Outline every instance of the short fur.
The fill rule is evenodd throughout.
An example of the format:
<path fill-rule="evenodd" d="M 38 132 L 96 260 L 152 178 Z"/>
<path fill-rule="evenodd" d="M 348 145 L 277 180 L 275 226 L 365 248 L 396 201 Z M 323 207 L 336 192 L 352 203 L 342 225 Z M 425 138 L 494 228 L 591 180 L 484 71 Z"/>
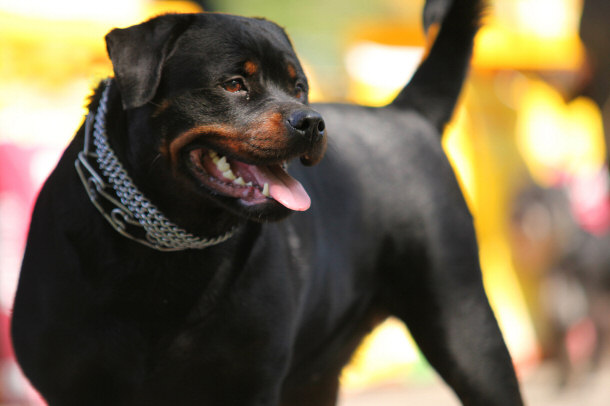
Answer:
<path fill-rule="evenodd" d="M 336 404 L 339 373 L 364 335 L 390 314 L 404 320 L 427 359 L 466 405 L 515 406 L 522 404 L 511 360 L 484 292 L 472 219 L 453 172 L 440 144 L 440 130 L 450 116 L 465 75 L 480 12 L 479 0 L 456 0 L 449 11 L 434 47 L 412 81 L 394 103 L 384 108 L 334 104 L 308 105 L 307 80 L 284 31 L 271 22 L 219 14 L 165 15 L 106 36 L 115 75 L 108 100 L 107 131 L 110 142 L 138 188 L 176 224 L 201 237 L 215 237 L 236 226 L 238 231 L 229 241 L 204 249 L 162 253 L 119 235 L 92 205 L 73 167 L 85 134 L 81 128 L 42 189 L 34 211 L 15 304 L 12 332 L 17 359 L 30 380 L 52 406 L 83 405 L 245 405 L 323 406 Z M 311 209 L 296 213 L 273 199 L 237 198 L 202 176 L 194 155 L 210 148 L 234 160 L 264 166 L 295 158 L 312 167 L 293 164 L 289 169 L 311 195 Z M 95 113 L 101 95 L 98 89 L 89 109 Z"/>

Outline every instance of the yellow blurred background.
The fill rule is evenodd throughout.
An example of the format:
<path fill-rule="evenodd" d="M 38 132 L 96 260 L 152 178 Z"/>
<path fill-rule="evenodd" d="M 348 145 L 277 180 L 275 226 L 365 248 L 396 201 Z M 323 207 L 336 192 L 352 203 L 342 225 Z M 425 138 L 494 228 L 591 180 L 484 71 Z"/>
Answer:
<path fill-rule="evenodd" d="M 541 185 L 553 185 L 559 171 L 575 174 L 592 173 L 604 166 L 605 149 L 599 108 L 585 97 L 568 101 L 564 95 L 579 82 L 585 54 L 578 35 L 581 0 L 495 0 L 477 37 L 472 71 L 454 118 L 443 139 L 475 217 L 486 287 L 520 376 L 525 376 L 543 362 L 545 325 L 536 297 L 540 283 L 539 270 L 526 269 L 515 262 L 509 220 L 514 194 L 532 179 Z M 133 24 L 167 11 L 196 12 L 200 6 L 188 1 L 110 0 L 99 2 L 68 0 L 0 0 L 0 160 L 0 216 L 0 308 L 6 320 L 9 313 L 23 247 L 23 234 L 34 194 L 81 123 L 86 101 L 96 81 L 112 74 L 102 38 L 111 28 Z M 383 105 L 393 98 L 419 63 L 426 45 L 420 22 L 423 0 L 390 0 L 322 2 L 219 0 L 210 2 L 215 10 L 267 17 L 282 24 L 292 37 L 313 82 L 312 101 L 350 101 L 370 105 Z M 429 381 L 433 376 L 402 325 L 391 319 L 367 339 L 342 377 L 345 392 L 354 392 L 390 382 Z M 21 398 L 33 398 L 11 363 L 4 322 L 2 367 L 0 371 L 0 396 L 17 403 Z M 8 165 L 13 150 L 27 151 L 27 165 Z M 9 180 L 27 177 L 31 190 L 17 193 Z"/>

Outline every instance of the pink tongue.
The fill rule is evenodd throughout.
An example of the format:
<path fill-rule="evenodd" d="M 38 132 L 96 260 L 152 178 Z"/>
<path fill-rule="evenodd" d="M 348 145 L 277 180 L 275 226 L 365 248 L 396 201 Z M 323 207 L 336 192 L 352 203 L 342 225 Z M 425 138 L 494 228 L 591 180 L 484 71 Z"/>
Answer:
<path fill-rule="evenodd" d="M 301 184 L 287 173 L 279 165 L 258 167 L 255 175 L 258 185 L 264 185 L 265 182 L 269 184 L 269 192 L 272 198 L 289 209 L 297 211 L 305 211 L 310 207 L 311 199 Z"/>

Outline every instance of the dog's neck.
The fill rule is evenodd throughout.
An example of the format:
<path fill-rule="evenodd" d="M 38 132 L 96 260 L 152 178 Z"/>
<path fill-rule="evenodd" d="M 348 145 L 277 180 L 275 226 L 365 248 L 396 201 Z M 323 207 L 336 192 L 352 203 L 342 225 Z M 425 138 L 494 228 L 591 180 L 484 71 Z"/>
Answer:
<path fill-rule="evenodd" d="M 215 236 L 205 238 L 191 233 L 169 219 L 137 186 L 123 162 L 126 162 L 124 148 L 119 148 L 123 153 L 116 154 L 107 135 L 106 122 L 112 85 L 110 80 L 106 80 L 102 86 L 103 90 L 96 109 L 90 111 L 86 121 L 84 147 L 75 163 L 79 175 L 93 204 L 113 227 L 119 233 L 146 246 L 162 251 L 173 251 L 189 249 L 201 249 L 222 243 L 231 237 L 235 232 L 237 226 L 233 225 L 220 233 L 214 226 Z M 204 216 L 211 211 L 205 210 L 199 214 Z"/>

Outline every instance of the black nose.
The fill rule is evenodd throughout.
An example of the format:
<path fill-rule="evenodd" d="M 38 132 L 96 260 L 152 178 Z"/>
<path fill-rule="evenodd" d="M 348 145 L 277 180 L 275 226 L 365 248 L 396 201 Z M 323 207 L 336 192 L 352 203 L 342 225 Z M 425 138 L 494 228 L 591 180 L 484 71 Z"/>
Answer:
<path fill-rule="evenodd" d="M 318 112 L 310 109 L 305 109 L 292 112 L 288 119 L 290 126 L 295 129 L 297 133 L 312 142 L 316 142 L 324 135 L 325 125 L 323 118 Z"/>

